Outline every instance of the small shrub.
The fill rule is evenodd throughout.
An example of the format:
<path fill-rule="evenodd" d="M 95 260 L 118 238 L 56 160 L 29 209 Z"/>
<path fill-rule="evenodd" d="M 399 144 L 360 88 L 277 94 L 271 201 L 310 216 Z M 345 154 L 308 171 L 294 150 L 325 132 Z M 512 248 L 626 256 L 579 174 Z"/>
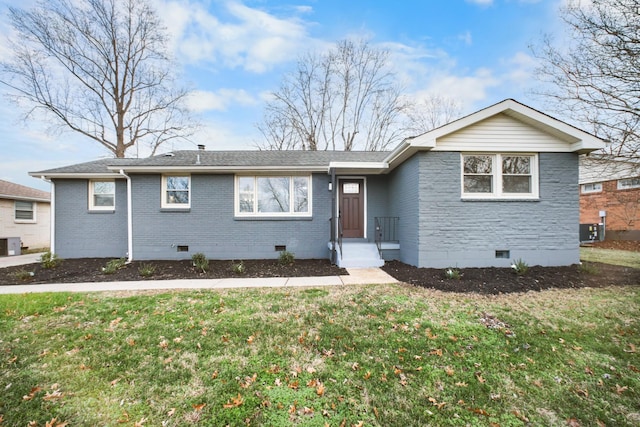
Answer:
<path fill-rule="evenodd" d="M 54 268 L 59 265 L 62 261 L 55 253 L 51 253 L 50 251 L 47 251 L 40 256 L 39 261 L 40 262 L 42 267 L 46 269 L 49 269 Z"/>
<path fill-rule="evenodd" d="M 199 269 L 204 273 L 209 269 L 209 261 L 206 256 L 202 253 L 196 253 L 192 255 L 192 258 L 193 266 Z"/>
<path fill-rule="evenodd" d="M 280 253 L 279 258 L 279 263 L 282 265 L 290 265 L 294 263 L 295 259 L 295 254 L 291 252 L 285 250 Z"/>
<path fill-rule="evenodd" d="M 517 259 L 519 260 L 514 261 L 511 267 L 517 275 L 521 276 L 526 274 L 528 272 L 529 268 L 528 264 L 524 261 L 521 259 Z"/>
<path fill-rule="evenodd" d="M 148 277 L 152 276 L 155 272 L 156 268 L 155 265 L 151 264 L 147 264 L 145 263 L 140 266 L 138 270 L 139 274 L 144 277 Z"/>
<path fill-rule="evenodd" d="M 595 275 L 599 274 L 599 272 L 598 268 L 594 264 L 586 262 L 581 262 L 578 267 L 578 272 L 590 275 Z"/>
<path fill-rule="evenodd" d="M 125 258 L 121 258 L 119 259 L 114 259 L 107 262 L 106 266 L 102 268 L 102 272 L 105 274 L 113 274 L 118 270 L 124 267 L 126 263 L 126 259 Z"/>
<path fill-rule="evenodd" d="M 34 276 L 34 272 L 28 271 L 24 269 L 22 269 L 13 273 L 12 276 L 16 279 L 21 281 L 25 281 L 29 279 Z"/>
<path fill-rule="evenodd" d="M 245 274 L 246 270 L 245 266 L 243 262 L 244 261 L 241 261 L 237 263 L 232 263 L 232 270 L 235 274 L 240 275 L 241 275 Z"/>
<path fill-rule="evenodd" d="M 456 268 L 448 268 L 445 272 L 445 276 L 447 279 L 458 280 L 460 279 L 462 275 L 460 271 Z"/>

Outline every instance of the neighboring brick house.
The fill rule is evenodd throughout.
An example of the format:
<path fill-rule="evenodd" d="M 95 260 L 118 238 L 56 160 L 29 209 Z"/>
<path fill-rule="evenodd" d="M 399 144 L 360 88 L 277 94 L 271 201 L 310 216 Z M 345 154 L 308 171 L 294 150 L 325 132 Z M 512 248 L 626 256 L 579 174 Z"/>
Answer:
<path fill-rule="evenodd" d="M 49 248 L 50 240 L 50 193 L 6 181 L 0 179 L 0 255 L 16 255 L 21 247 L 9 247 L 19 245 L 34 248 Z M 16 244 L 15 239 L 20 239 Z M 10 243 L 7 239 L 11 239 Z"/>
<path fill-rule="evenodd" d="M 603 140 L 538 111 L 509 99 L 416 137 L 405 139 L 392 152 L 282 151 L 178 151 L 141 159 L 104 159 L 29 174 L 51 180 L 55 211 L 52 250 L 63 258 L 102 257 L 126 257 L 130 260 L 187 259 L 199 251 L 212 259 L 244 259 L 277 258 L 282 249 L 293 252 L 297 258 L 329 258 L 342 267 L 373 267 L 393 258 L 418 267 L 506 267 L 519 258 L 531 265 L 569 265 L 579 262 L 579 199 L 577 189 L 579 156 L 605 147 Z"/>
<path fill-rule="evenodd" d="M 580 224 L 591 224 L 602 223 L 605 227 L 604 238 L 612 240 L 640 240 L 640 159 L 616 158 L 600 156 L 582 156 L 580 163 Z"/>

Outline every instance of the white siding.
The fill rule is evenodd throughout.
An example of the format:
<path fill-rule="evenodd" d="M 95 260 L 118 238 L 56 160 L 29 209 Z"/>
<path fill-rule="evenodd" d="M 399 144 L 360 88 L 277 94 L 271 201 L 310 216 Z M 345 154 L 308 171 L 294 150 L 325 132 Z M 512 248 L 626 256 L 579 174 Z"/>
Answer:
<path fill-rule="evenodd" d="M 515 119 L 505 114 L 498 114 L 438 139 L 434 151 L 471 151 L 522 152 L 571 152 L 571 144 L 537 128 Z"/>
<path fill-rule="evenodd" d="M 16 237 L 20 237 L 23 245 L 32 248 L 42 248 L 49 247 L 50 239 L 50 203 L 34 202 L 36 223 L 25 223 L 15 222 L 14 217 L 14 208 L 15 204 L 13 200 L 0 199 L 0 238 Z"/>

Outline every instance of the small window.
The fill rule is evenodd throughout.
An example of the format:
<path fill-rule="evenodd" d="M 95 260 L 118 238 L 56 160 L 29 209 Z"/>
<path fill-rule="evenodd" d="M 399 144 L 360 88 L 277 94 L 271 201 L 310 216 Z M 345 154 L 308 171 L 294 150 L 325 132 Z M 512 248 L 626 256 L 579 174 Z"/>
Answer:
<path fill-rule="evenodd" d="M 91 180 L 89 183 L 89 210 L 115 210 L 115 180 Z"/>
<path fill-rule="evenodd" d="M 161 206 L 167 208 L 186 208 L 190 207 L 190 175 L 174 175 L 170 176 L 162 176 L 162 202 Z"/>
<path fill-rule="evenodd" d="M 582 184 L 581 189 L 581 193 L 585 194 L 601 192 L 602 190 L 602 183 L 590 183 L 586 184 Z"/>
<path fill-rule="evenodd" d="M 507 198 L 516 199 L 538 199 L 538 175 L 537 156 L 533 154 L 462 154 L 462 198 L 476 198 L 489 199 L 494 198 L 503 199 Z"/>
<path fill-rule="evenodd" d="M 35 203 L 26 201 L 15 201 L 15 206 L 14 215 L 15 221 L 22 222 L 31 222 L 35 221 Z"/>
<path fill-rule="evenodd" d="M 236 214 L 240 216 L 311 216 L 311 176 L 239 176 L 236 180 Z"/>
<path fill-rule="evenodd" d="M 617 189 L 619 190 L 636 188 L 640 188 L 640 177 L 637 178 L 623 179 L 617 181 Z"/>
<path fill-rule="evenodd" d="M 500 259 L 509 259 L 510 257 L 510 251 L 508 250 L 496 250 L 495 253 L 495 258 Z"/>

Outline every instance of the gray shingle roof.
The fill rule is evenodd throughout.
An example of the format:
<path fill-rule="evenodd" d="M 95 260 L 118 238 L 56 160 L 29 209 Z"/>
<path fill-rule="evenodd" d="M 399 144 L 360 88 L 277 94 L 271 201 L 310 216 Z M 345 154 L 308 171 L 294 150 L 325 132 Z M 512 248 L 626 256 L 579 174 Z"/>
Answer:
<path fill-rule="evenodd" d="M 48 192 L 21 185 L 13 183 L 8 181 L 0 180 L 0 198 L 5 199 L 34 200 L 39 200 L 37 201 L 45 200 L 50 201 L 50 193 Z"/>
<path fill-rule="evenodd" d="M 139 159 L 121 159 L 109 158 L 31 173 L 32 175 L 71 174 L 89 174 L 114 173 L 108 167 L 125 167 L 129 166 L 154 168 L 155 167 L 181 167 L 197 169 L 199 167 L 236 167 L 240 168 L 281 167 L 285 168 L 306 167 L 328 167 L 331 162 L 382 162 L 390 152 L 355 152 L 333 151 L 219 151 L 185 150 Z"/>

